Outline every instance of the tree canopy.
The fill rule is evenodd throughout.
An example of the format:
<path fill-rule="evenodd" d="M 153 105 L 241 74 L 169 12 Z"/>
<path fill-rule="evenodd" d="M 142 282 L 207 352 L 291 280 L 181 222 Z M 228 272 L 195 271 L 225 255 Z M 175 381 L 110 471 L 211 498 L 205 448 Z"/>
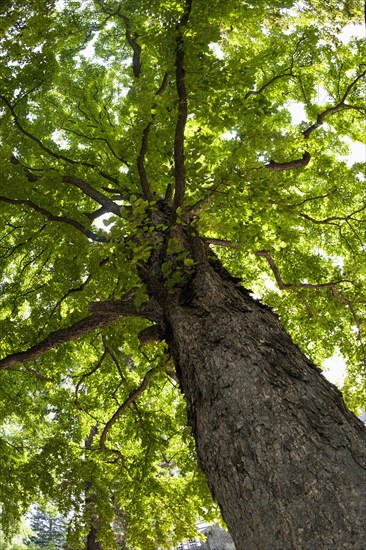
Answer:
<path fill-rule="evenodd" d="M 365 404 L 366 238 L 365 158 L 352 164 L 346 161 L 350 141 L 366 143 L 366 42 L 358 37 L 344 43 L 339 36 L 344 26 L 363 21 L 361 1 L 343 1 L 211 0 L 97 0 L 4 1 L 0 15 L 0 248 L 1 252 L 0 365 L 0 497 L 3 528 L 8 532 L 33 501 L 51 500 L 70 518 L 69 543 L 78 548 L 91 520 L 97 522 L 99 534 L 113 548 L 113 523 L 122 525 L 132 548 L 169 547 L 191 534 L 197 518 L 214 519 L 218 513 L 196 461 L 194 443 L 186 423 L 185 406 L 166 346 L 157 337 L 145 275 L 146 265 L 164 240 L 166 254 L 157 283 L 173 294 L 194 269 L 196 260 L 181 246 L 173 228 L 191 225 L 237 279 L 276 311 L 297 345 L 318 364 L 338 351 L 346 358 L 348 373 L 342 390 L 349 407 L 357 413 Z M 294 123 L 294 109 L 303 111 L 303 121 Z"/>

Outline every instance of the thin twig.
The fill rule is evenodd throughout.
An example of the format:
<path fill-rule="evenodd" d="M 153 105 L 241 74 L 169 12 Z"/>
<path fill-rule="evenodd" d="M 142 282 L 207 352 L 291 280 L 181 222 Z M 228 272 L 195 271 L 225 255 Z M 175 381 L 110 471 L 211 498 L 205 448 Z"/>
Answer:
<path fill-rule="evenodd" d="M 0 97 L 7 107 L 12 115 L 14 120 L 15 124 L 21 133 L 33 141 L 44 151 L 50 156 L 57 159 L 68 163 L 74 166 L 84 166 L 90 168 L 97 171 L 101 176 L 108 180 L 118 183 L 118 180 L 101 170 L 94 164 L 89 162 L 79 161 L 70 158 L 60 153 L 57 153 L 43 143 L 40 139 L 25 128 L 22 124 L 13 106 L 4 95 L 0 95 Z"/>
<path fill-rule="evenodd" d="M 360 208 L 356 210 L 350 214 L 346 216 L 331 216 L 331 217 L 320 220 L 314 218 L 303 212 L 300 212 L 300 216 L 315 224 L 331 224 L 336 221 L 347 221 L 352 220 L 357 222 L 366 221 L 366 220 L 361 220 L 353 218 L 354 215 L 363 211 L 366 209 L 366 204 Z"/>
<path fill-rule="evenodd" d="M 285 72 L 283 73 L 275 76 L 267 82 L 261 86 L 258 90 L 252 90 L 248 91 L 244 97 L 244 100 L 248 99 L 251 96 L 255 96 L 259 95 L 268 87 L 277 80 L 284 77 L 291 77 L 293 76 L 291 72 Z M 289 70 L 291 69 L 287 69 L 285 70 Z"/>
<path fill-rule="evenodd" d="M 27 371 L 36 376 L 37 379 L 41 381 L 46 381 L 50 382 L 54 380 L 53 379 L 44 375 L 38 371 L 30 367 L 26 364 L 23 364 L 24 367 Z"/>
<path fill-rule="evenodd" d="M 151 376 L 155 369 L 156 368 L 151 368 L 145 375 L 140 385 L 136 389 L 132 391 L 124 402 L 119 407 L 106 424 L 101 435 L 99 443 L 100 449 L 104 451 L 118 453 L 120 452 L 116 449 L 111 449 L 106 446 L 106 440 L 108 433 L 112 427 L 116 422 L 124 411 L 144 392 L 148 385 Z"/>
<path fill-rule="evenodd" d="M 313 283 L 302 283 L 294 284 L 284 283 L 281 277 L 279 270 L 270 253 L 266 250 L 260 250 L 255 252 L 255 255 L 259 257 L 264 257 L 267 261 L 274 275 L 279 288 L 285 290 L 297 290 L 298 288 L 309 289 L 323 290 L 324 289 L 330 289 L 334 288 L 338 284 L 344 282 L 350 282 L 348 281 L 342 280 L 325 283 L 311 284 Z"/>
<path fill-rule="evenodd" d="M 316 122 L 303 131 L 303 135 L 307 140 L 312 132 L 322 125 L 327 117 L 340 111 L 352 109 L 359 110 L 359 107 L 351 105 L 345 103 L 347 97 L 358 81 L 366 75 L 366 69 L 356 77 L 347 87 L 345 92 L 342 97 L 340 102 L 334 106 L 326 109 L 319 114 Z"/>
<path fill-rule="evenodd" d="M 51 319 L 55 312 L 57 308 L 61 305 L 63 301 L 69 297 L 71 295 L 77 292 L 82 292 L 92 279 L 93 277 L 90 273 L 79 286 L 69 289 L 56 303 L 52 309 L 50 315 L 49 314 L 49 319 Z M 99 267 L 102 267 L 108 263 L 110 259 L 109 258 L 105 258 L 99 262 Z"/>
<path fill-rule="evenodd" d="M 97 362 L 95 366 L 90 371 L 83 373 L 76 385 L 75 388 L 75 401 L 78 401 L 78 395 L 79 389 L 84 380 L 89 377 L 97 371 L 101 366 L 108 352 L 104 351 L 102 355 Z"/>

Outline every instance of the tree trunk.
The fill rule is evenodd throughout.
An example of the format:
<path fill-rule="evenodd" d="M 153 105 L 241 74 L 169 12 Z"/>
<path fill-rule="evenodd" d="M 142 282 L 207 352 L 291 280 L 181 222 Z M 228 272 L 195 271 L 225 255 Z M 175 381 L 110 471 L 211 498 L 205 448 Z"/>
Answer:
<path fill-rule="evenodd" d="M 91 520 L 89 530 L 86 541 L 86 550 L 102 550 L 102 546 L 101 542 L 97 541 L 98 534 L 99 528 L 99 519 L 96 514 L 91 514 Z M 92 510 L 95 505 L 95 497 L 93 493 L 93 484 L 91 481 L 86 483 L 86 489 L 85 506 Z M 91 427 L 88 438 L 85 442 L 85 448 L 90 451 L 92 448 L 92 444 L 95 436 L 98 432 L 98 424 Z"/>
<path fill-rule="evenodd" d="M 346 549 L 361 550 L 365 548 L 366 492 L 366 430 L 360 421 L 345 407 L 340 393 L 300 351 L 287 334 L 272 311 L 254 299 L 232 279 L 215 267 L 202 263 L 187 288 L 181 293 L 180 300 L 164 304 L 168 333 L 167 338 L 187 404 L 188 420 L 193 430 L 200 464 L 238 550 L 303 550 Z"/>
<path fill-rule="evenodd" d="M 87 536 L 87 541 L 86 550 L 102 550 L 102 546 L 100 542 L 96 541 L 96 538 L 98 534 L 98 530 L 93 526 L 91 526 L 89 532 Z"/>

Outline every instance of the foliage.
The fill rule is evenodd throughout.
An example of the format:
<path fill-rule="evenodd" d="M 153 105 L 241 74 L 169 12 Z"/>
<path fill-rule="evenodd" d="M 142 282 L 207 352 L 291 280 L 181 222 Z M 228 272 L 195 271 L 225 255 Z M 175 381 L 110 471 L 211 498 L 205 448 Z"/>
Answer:
<path fill-rule="evenodd" d="M 143 344 L 138 335 L 151 324 L 144 268 L 161 245 L 165 247 L 160 282 L 172 291 L 187 280 L 196 263 L 174 235 L 176 226 L 192 224 L 214 249 L 229 270 L 277 311 L 296 342 L 318 364 L 338 350 L 347 360 L 349 373 L 343 389 L 349 406 L 356 412 L 365 400 L 365 231 L 366 223 L 365 162 L 346 163 L 347 139 L 365 143 L 365 40 L 353 39 L 346 45 L 337 37 L 346 23 L 362 21 L 362 2 L 266 1 L 143 0 L 139 2 L 107 0 L 22 1 L 5 3 L 0 18 L 0 166 L 1 327 L 0 448 L 2 459 L 0 477 L 3 529 L 9 533 L 32 502 L 46 497 L 72 518 L 68 529 L 71 548 L 79 548 L 93 520 L 109 549 L 116 545 L 112 523 L 118 515 L 134 549 L 167 548 L 193 533 L 197 516 L 210 520 L 219 514 L 196 463 L 194 445 L 185 418 L 184 405 L 165 346 L 159 343 Z M 304 109 L 303 121 L 296 125 L 292 119 L 294 108 Z"/>
<path fill-rule="evenodd" d="M 18 531 L 17 535 L 9 539 L 9 537 L 5 537 L 4 533 L 0 529 L 0 550 L 26 550 L 28 549 L 33 550 L 37 550 L 30 546 L 26 546 L 25 541 L 29 544 L 29 538 L 32 533 L 30 526 L 26 522 L 24 517 L 18 526 Z"/>

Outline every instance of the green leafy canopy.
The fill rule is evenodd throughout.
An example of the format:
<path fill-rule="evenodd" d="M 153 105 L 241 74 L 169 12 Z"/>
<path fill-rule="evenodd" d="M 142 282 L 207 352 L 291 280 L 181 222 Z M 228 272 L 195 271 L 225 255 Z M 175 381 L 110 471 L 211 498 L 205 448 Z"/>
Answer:
<path fill-rule="evenodd" d="M 140 340 L 153 320 L 148 311 L 148 291 L 143 269 L 160 246 L 166 246 L 161 265 L 161 282 L 172 292 L 186 281 L 196 264 L 174 234 L 174 227 L 189 225 L 210 244 L 227 269 L 277 311 L 295 341 L 318 364 L 338 351 L 347 359 L 348 373 L 343 390 L 349 406 L 357 412 L 365 403 L 366 225 L 365 159 L 347 164 L 348 139 L 366 144 L 366 40 L 353 38 L 346 45 L 338 37 L 346 24 L 362 22 L 361 1 L 245 2 L 238 0 L 130 0 L 3 1 L 0 16 L 0 248 L 2 260 L 0 266 L 0 398 L 0 494 L 3 528 L 9 531 L 33 501 L 53 501 L 70 520 L 68 541 L 77 549 L 96 517 L 100 536 L 113 549 L 118 521 L 132 549 L 168 548 L 193 532 L 197 516 L 211 521 L 219 515 L 196 463 L 195 452 L 172 362 L 163 344 Z M 292 121 L 295 107 L 305 110 L 301 124 Z"/>

